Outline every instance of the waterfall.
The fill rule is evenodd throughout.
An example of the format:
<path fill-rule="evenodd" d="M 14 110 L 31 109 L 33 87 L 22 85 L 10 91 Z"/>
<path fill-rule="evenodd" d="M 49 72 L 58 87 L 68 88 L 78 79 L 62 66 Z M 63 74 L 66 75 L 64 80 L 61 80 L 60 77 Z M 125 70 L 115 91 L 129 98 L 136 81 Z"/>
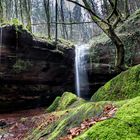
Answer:
<path fill-rule="evenodd" d="M 75 69 L 76 89 L 77 94 L 79 97 L 83 97 L 86 98 L 87 93 L 88 95 L 89 90 L 88 79 L 86 65 L 87 67 L 87 57 L 88 51 L 89 49 L 87 44 L 83 44 L 85 45 L 77 45 L 75 49 Z"/>

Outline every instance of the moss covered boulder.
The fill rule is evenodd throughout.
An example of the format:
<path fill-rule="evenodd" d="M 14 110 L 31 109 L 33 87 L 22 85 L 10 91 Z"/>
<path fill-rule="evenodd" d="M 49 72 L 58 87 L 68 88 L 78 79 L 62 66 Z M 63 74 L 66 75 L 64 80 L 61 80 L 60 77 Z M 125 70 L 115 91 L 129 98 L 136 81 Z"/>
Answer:
<path fill-rule="evenodd" d="M 103 110 L 103 106 L 109 103 L 110 102 L 102 102 L 96 103 L 92 102 L 88 102 L 82 99 L 71 93 L 67 92 L 63 94 L 64 95 L 60 98 L 57 98 L 54 102 L 47 110 L 48 111 L 53 111 L 55 112 L 48 113 L 45 115 L 47 119 L 47 116 L 55 116 L 56 120 L 51 122 L 50 124 L 46 123 L 48 121 L 41 123 L 36 129 L 35 127 L 31 133 L 24 139 L 27 140 L 31 140 L 29 139 L 37 140 L 41 139 L 54 140 L 58 140 L 59 138 L 64 136 L 68 134 L 67 133 L 69 129 L 80 125 L 85 119 L 90 118 L 93 116 L 97 116 L 100 115 Z"/>
<path fill-rule="evenodd" d="M 102 87 L 92 96 L 91 100 L 94 101 L 111 100 L 109 101 L 116 100 L 120 100 L 133 98 L 139 96 L 140 96 L 140 65 L 136 65 L 138 66 L 133 67 L 128 70 L 124 72 L 123 72 L 116 77 L 111 80 Z"/>
<path fill-rule="evenodd" d="M 56 97 L 56 98 L 52 104 L 48 107 L 47 112 L 57 111 L 60 110 L 65 110 L 66 109 L 75 102 L 79 100 L 78 97 L 70 92 L 66 92 L 62 95 L 61 99 L 60 97 Z"/>
<path fill-rule="evenodd" d="M 76 140 L 92 140 L 96 139 L 101 140 L 139 140 L 140 138 L 140 117 L 140 108 L 139 110 L 140 104 L 140 97 L 135 97 L 137 98 L 131 99 L 121 107 L 119 109 L 114 117 L 114 118 L 100 122 L 93 126 L 88 130 L 80 136 L 75 139 Z"/>

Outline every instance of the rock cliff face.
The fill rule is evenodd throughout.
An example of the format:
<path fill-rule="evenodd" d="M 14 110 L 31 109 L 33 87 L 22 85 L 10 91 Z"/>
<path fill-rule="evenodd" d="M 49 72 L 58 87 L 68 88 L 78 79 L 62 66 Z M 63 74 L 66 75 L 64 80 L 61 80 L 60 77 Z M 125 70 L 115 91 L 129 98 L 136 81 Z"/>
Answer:
<path fill-rule="evenodd" d="M 73 69 L 74 61 L 74 50 L 71 44 L 66 42 L 64 43 L 59 42 L 56 47 L 53 42 L 46 41 L 45 39 L 37 38 L 32 35 L 20 26 L 9 26 L 11 25 L 0 28 L 1 34 L 0 38 L 1 42 L 0 55 L 0 111 L 5 110 L 5 108 L 13 109 L 17 109 L 23 107 L 40 106 L 50 104 L 57 95 L 61 95 L 65 91 L 74 91 L 74 73 Z"/>

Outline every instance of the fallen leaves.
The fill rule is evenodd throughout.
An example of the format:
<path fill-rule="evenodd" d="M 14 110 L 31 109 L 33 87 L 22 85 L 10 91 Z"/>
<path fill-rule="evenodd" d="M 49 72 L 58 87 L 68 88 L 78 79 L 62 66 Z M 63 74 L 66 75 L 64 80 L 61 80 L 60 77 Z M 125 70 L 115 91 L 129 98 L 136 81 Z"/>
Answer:
<path fill-rule="evenodd" d="M 93 117 L 89 119 L 85 119 L 81 124 L 79 127 L 72 128 L 68 130 L 67 136 L 59 138 L 59 140 L 71 140 L 82 133 L 84 131 L 92 126 L 98 122 L 103 121 L 107 119 L 112 118 L 115 113 L 117 110 L 117 108 L 111 104 L 107 104 L 106 106 L 105 104 L 102 114 L 98 117 Z"/>
<path fill-rule="evenodd" d="M 0 133 L 0 140 L 23 140 L 26 136 L 28 134 L 35 128 L 40 127 L 38 128 L 43 129 L 44 127 L 57 120 L 59 118 L 56 115 L 52 114 L 44 114 L 43 110 L 35 109 L 31 109 L 33 110 L 27 110 L 19 112 L 12 113 L 8 114 L 4 114 L 0 116 L 0 129 L 3 129 L 0 132 L 4 132 L 2 133 Z"/>

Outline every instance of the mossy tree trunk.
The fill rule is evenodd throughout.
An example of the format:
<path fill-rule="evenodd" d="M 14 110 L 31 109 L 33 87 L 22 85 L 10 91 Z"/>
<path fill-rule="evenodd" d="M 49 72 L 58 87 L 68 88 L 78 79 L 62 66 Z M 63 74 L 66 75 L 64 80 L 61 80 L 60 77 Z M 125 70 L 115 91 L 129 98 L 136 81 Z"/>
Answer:
<path fill-rule="evenodd" d="M 125 54 L 124 45 L 120 38 L 118 37 L 114 30 L 115 29 L 113 29 L 110 27 L 107 34 L 115 45 L 116 47 L 116 53 L 115 64 L 116 70 L 123 70 L 124 68 L 124 60 Z"/>

